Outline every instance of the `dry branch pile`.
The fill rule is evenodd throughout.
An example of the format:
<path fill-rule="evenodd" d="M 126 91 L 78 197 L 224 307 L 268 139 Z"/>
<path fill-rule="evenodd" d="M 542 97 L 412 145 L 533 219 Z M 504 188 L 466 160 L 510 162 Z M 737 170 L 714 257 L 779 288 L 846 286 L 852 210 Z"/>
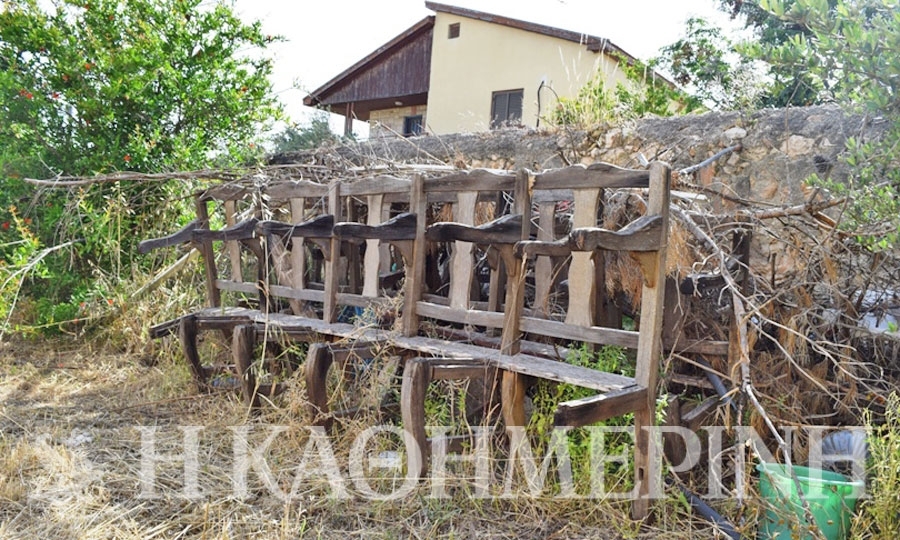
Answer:
<path fill-rule="evenodd" d="M 734 346 L 729 365 L 713 362 L 713 367 L 729 377 L 732 389 L 743 391 L 753 405 L 757 396 L 761 405 L 751 415 L 751 422 L 760 434 L 771 430 L 771 426 L 859 425 L 861 410 L 880 412 L 890 391 L 900 382 L 896 365 L 898 337 L 894 311 L 898 306 L 896 283 L 900 262 L 893 254 L 869 252 L 839 230 L 842 200 L 827 200 L 817 192 L 805 205 L 777 208 L 743 199 L 724 200 L 713 195 L 673 204 L 673 215 L 689 233 L 693 262 L 689 268 L 678 267 L 683 292 L 690 292 L 691 302 L 682 329 L 686 337 L 722 339 L 729 335 Z M 678 189 L 705 192 L 688 177 L 679 179 Z M 740 240 L 749 236 L 753 241 L 742 246 Z"/>

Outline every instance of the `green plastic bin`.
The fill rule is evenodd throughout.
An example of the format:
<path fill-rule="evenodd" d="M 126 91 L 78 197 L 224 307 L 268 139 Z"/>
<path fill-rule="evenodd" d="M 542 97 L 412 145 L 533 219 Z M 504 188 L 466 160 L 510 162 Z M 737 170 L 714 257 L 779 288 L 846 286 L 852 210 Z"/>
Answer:
<path fill-rule="evenodd" d="M 793 470 L 796 475 L 816 526 L 827 540 L 841 540 L 847 538 L 853 512 L 858 498 L 864 491 L 864 482 L 851 480 L 838 473 L 794 465 Z M 793 480 L 788 469 L 782 464 L 763 463 L 756 466 L 760 474 L 759 491 L 768 504 L 758 527 L 758 540 L 817 539 L 812 532 L 812 526 L 807 520 Z"/>

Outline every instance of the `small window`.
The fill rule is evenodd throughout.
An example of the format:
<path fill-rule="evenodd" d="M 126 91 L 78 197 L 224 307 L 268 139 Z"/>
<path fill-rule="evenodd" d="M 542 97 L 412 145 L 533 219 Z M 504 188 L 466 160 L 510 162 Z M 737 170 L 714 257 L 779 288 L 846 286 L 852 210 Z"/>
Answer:
<path fill-rule="evenodd" d="M 448 28 L 448 39 L 454 39 L 459 37 L 460 33 L 460 23 L 451 23 Z"/>
<path fill-rule="evenodd" d="M 516 126 L 521 125 L 523 109 L 523 89 L 495 92 L 492 97 L 491 114 L 491 129 L 496 129 L 507 126 Z"/>
<path fill-rule="evenodd" d="M 408 116 L 404 118 L 403 136 L 407 137 L 421 135 L 422 133 L 423 115 L 417 115 L 413 116 Z"/>

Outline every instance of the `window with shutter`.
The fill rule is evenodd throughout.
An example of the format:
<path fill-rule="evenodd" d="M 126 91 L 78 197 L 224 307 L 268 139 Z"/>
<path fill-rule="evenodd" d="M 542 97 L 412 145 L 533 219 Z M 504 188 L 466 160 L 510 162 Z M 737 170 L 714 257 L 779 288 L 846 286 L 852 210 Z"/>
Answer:
<path fill-rule="evenodd" d="M 404 120 L 403 136 L 407 137 L 421 135 L 422 133 L 423 115 L 416 115 L 412 116 L 406 116 Z"/>
<path fill-rule="evenodd" d="M 521 124 L 523 112 L 523 89 L 494 92 L 492 96 L 491 117 L 491 129 L 496 129 L 507 126 L 515 126 Z"/>

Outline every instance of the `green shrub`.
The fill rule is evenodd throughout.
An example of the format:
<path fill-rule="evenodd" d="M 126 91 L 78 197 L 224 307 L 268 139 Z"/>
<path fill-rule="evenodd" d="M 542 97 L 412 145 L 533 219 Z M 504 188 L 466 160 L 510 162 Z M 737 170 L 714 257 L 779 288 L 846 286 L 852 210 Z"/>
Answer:
<path fill-rule="evenodd" d="M 546 452 L 553 426 L 553 417 L 556 405 L 562 402 L 595 395 L 597 391 L 563 383 L 541 381 L 536 384 L 532 397 L 533 411 L 527 428 L 532 437 L 532 444 L 536 455 L 542 455 Z M 597 472 L 593 469 L 600 442 L 596 437 L 592 438 L 590 428 L 576 428 L 568 431 L 568 448 L 576 489 L 586 493 L 588 483 Z M 583 344 L 579 349 L 571 349 L 566 361 L 571 364 L 631 377 L 634 377 L 634 362 L 621 347 L 605 346 L 593 351 Z M 630 485 L 632 473 L 632 462 L 626 466 L 615 463 L 607 463 L 604 473 L 608 483 L 622 485 L 616 491 L 626 491 Z M 625 433 L 604 435 L 603 450 L 608 454 L 627 454 L 633 442 L 631 436 Z M 595 426 L 633 426 L 633 413 L 600 421 Z"/>
<path fill-rule="evenodd" d="M 892 540 L 900 537 L 900 393 L 889 396 L 883 424 L 876 424 L 870 412 L 866 412 L 870 458 L 868 496 L 860 505 L 853 529 L 853 538 L 864 539 Z"/>

